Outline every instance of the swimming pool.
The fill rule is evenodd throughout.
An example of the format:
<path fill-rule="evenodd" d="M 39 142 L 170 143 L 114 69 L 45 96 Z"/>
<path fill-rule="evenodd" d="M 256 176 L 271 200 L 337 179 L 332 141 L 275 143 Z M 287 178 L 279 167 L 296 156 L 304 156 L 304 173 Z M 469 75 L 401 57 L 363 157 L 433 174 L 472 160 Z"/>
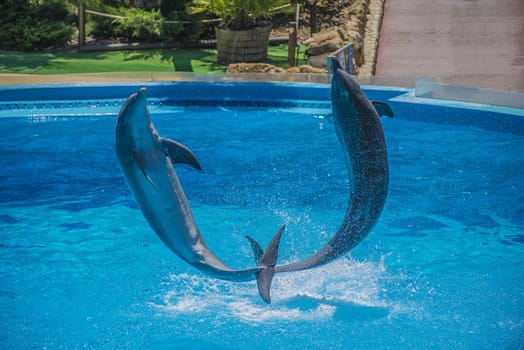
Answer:
<path fill-rule="evenodd" d="M 137 208 L 118 167 L 114 149 L 115 116 L 126 97 L 144 85 L 148 87 L 152 117 L 160 133 L 188 145 L 194 152 L 205 170 L 201 174 L 181 165 L 177 171 L 203 236 L 218 256 L 233 267 L 252 266 L 252 252 L 243 235 L 249 234 L 265 245 L 281 224 L 287 223 L 279 254 L 280 262 L 297 260 L 317 250 L 339 227 L 347 202 L 347 175 L 330 118 L 329 86 L 320 84 L 224 83 L 189 82 L 183 83 L 97 84 L 11 87 L 0 90 L 0 312 L 0 347 L 11 349 L 40 348 L 260 349 L 437 348 L 520 349 L 524 343 L 523 267 L 524 234 L 524 113 L 520 110 L 415 98 L 409 89 L 365 87 L 369 98 L 389 101 L 397 118 L 383 120 L 390 161 L 390 193 L 376 229 L 346 258 L 314 270 L 276 275 L 272 292 L 273 304 L 267 305 L 259 298 L 254 282 L 232 283 L 210 279 L 179 260 L 157 238 Z"/>

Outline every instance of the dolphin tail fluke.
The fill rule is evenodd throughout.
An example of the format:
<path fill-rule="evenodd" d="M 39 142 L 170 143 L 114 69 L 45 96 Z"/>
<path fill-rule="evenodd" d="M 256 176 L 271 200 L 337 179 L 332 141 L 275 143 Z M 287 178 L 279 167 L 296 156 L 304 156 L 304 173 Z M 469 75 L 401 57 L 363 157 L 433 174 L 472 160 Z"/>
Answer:
<path fill-rule="evenodd" d="M 281 236 L 286 226 L 284 224 L 275 235 L 267 247 L 265 251 L 263 251 L 259 243 L 249 236 L 245 236 L 250 242 L 256 259 L 257 267 L 265 267 L 257 275 L 257 286 L 260 294 L 264 301 L 271 303 L 270 290 L 272 281 L 274 274 L 274 267 L 277 263 L 278 251 Z"/>
<path fill-rule="evenodd" d="M 246 235 L 245 237 L 247 238 L 250 243 L 251 247 L 253 251 L 255 262 L 255 264 L 258 264 L 260 260 L 261 260 L 264 253 L 264 251 L 260 244 L 255 240 L 251 237 Z"/>
<path fill-rule="evenodd" d="M 271 303 L 270 292 L 271 285 L 274 274 L 274 266 L 266 268 L 258 273 L 256 278 L 258 290 L 260 295 L 265 302 L 269 304 Z"/>

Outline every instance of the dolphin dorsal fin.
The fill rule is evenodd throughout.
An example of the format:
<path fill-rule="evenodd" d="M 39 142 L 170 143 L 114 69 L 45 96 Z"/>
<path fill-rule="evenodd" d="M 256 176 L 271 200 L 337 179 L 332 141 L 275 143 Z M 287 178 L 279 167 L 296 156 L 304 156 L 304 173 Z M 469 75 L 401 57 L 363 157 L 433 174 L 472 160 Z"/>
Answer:
<path fill-rule="evenodd" d="M 162 144 L 165 149 L 166 153 L 174 164 L 178 164 L 181 163 L 190 165 L 198 170 L 202 170 L 202 169 L 196 157 L 188 147 L 174 140 L 165 138 L 161 138 L 160 140 Z"/>
<path fill-rule="evenodd" d="M 385 116 L 393 118 L 393 112 L 390 106 L 384 102 L 378 101 L 372 100 L 374 101 L 370 101 L 376 110 L 379 116 Z"/>

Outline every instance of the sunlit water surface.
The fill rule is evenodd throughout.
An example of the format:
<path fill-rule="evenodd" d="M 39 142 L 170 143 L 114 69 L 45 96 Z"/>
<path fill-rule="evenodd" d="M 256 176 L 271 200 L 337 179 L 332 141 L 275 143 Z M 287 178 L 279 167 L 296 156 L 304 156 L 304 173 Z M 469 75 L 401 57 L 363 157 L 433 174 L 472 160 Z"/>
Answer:
<path fill-rule="evenodd" d="M 0 126 L 0 349 L 134 348 L 139 349 L 453 349 L 523 349 L 524 339 L 524 175 L 524 137 L 465 127 L 383 119 L 390 160 L 390 192 L 378 225 L 349 256 L 318 269 L 275 276 L 272 292 L 273 303 L 267 306 L 258 295 L 255 282 L 233 283 L 211 279 L 185 264 L 161 243 L 138 210 L 118 166 L 114 148 L 115 117 L 2 118 Z M 252 252 L 244 235 L 249 234 L 265 245 L 283 223 L 287 223 L 279 255 L 280 263 L 294 261 L 313 253 L 329 239 L 341 223 L 347 203 L 348 182 L 342 154 L 326 110 L 188 107 L 153 108 L 153 119 L 161 135 L 181 141 L 193 150 L 205 170 L 200 173 L 182 165 L 176 168 L 204 238 L 217 255 L 234 268 L 253 266 Z"/>

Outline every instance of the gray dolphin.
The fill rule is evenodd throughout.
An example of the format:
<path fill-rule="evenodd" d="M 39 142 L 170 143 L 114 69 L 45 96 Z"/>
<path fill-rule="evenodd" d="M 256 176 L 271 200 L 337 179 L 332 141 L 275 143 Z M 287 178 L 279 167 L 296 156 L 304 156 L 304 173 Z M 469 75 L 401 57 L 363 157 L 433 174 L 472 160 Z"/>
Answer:
<path fill-rule="evenodd" d="M 171 250 L 186 262 L 213 277 L 231 281 L 245 281 L 257 279 L 257 286 L 262 297 L 266 302 L 270 302 L 269 292 L 274 267 L 276 263 L 280 238 L 285 226 L 281 227 L 269 244 L 265 252 L 260 255 L 255 267 L 238 270 L 232 269 L 222 262 L 206 245 L 197 227 L 185 195 L 173 167 L 177 163 L 186 163 L 201 171 L 201 167 L 193 153 L 185 146 L 175 141 L 160 137 L 152 122 L 146 103 L 146 89 L 142 88 L 138 93 L 130 96 L 121 109 L 118 118 L 116 130 L 116 151 L 122 171 L 138 205 L 150 226 L 167 246 Z"/>
<path fill-rule="evenodd" d="M 343 70 L 337 69 L 333 77 L 331 92 L 334 125 L 338 139 L 342 146 L 344 152 L 348 170 L 350 186 L 350 194 L 348 206 L 342 223 L 335 235 L 316 253 L 300 261 L 284 265 L 277 265 L 274 269 L 274 273 L 303 270 L 323 265 L 332 261 L 347 253 L 364 239 L 377 222 L 384 205 L 388 191 L 389 175 L 387 153 L 383 130 L 379 118 L 379 114 L 393 117 L 393 112 L 387 104 L 380 102 L 370 102 L 363 93 L 357 83 Z M 263 254 L 262 248 L 254 240 L 249 238 L 255 255 L 259 257 Z"/>

